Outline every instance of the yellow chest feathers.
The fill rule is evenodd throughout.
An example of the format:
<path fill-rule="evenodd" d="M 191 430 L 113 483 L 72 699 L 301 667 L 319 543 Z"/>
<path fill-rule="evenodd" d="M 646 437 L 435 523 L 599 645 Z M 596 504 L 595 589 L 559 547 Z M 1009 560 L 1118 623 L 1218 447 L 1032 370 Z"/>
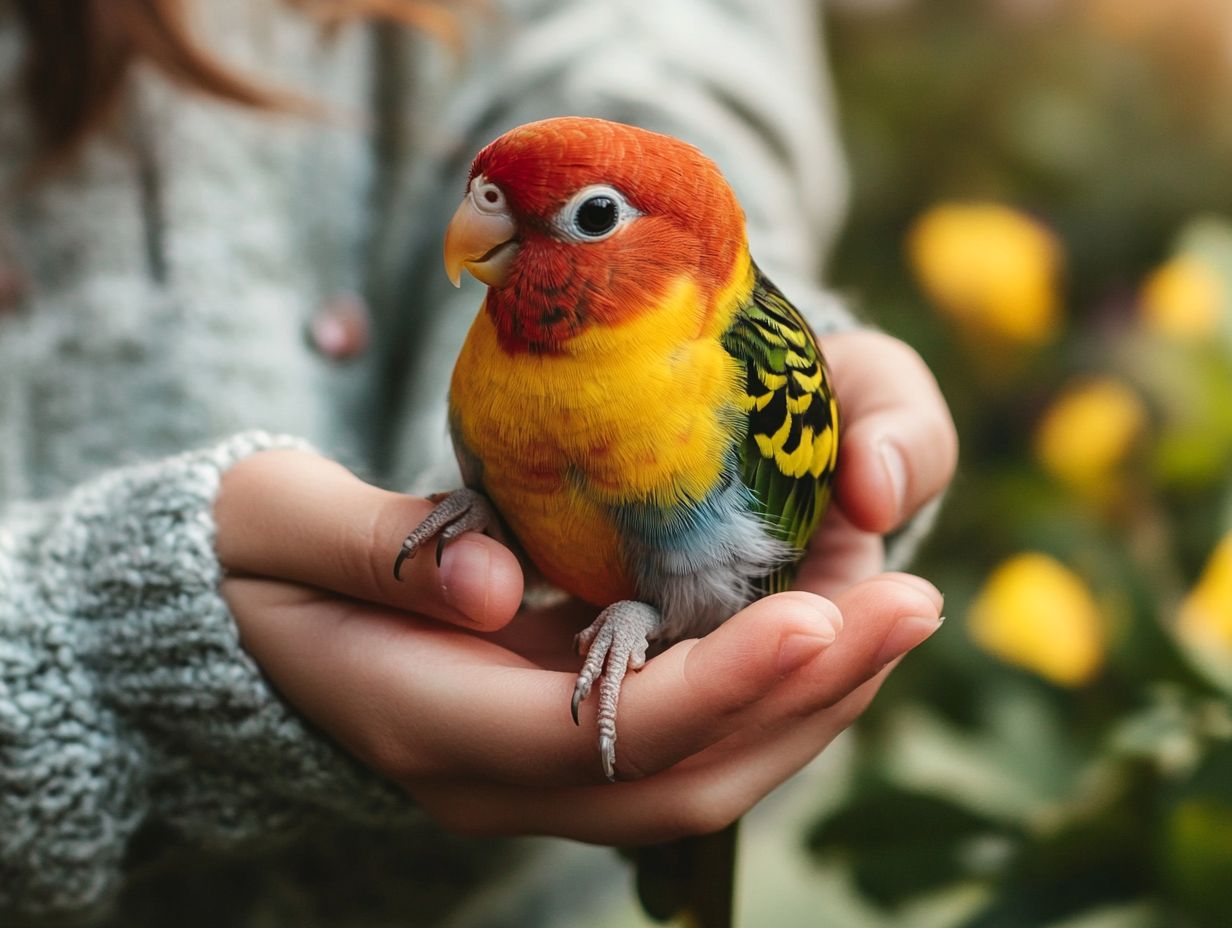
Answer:
<path fill-rule="evenodd" d="M 720 345 L 719 335 L 730 322 L 730 312 L 702 317 L 693 285 L 683 280 L 655 307 L 618 327 L 588 329 L 571 341 L 567 355 L 507 354 L 498 344 L 496 330 L 486 312 L 480 312 L 468 335 L 451 383 L 451 413 L 460 439 L 482 463 L 484 488 L 542 570 L 573 593 L 596 601 L 628 595 L 628 578 L 610 566 L 599 577 L 585 564 L 601 559 L 619 562 L 619 540 L 607 514 L 612 506 L 634 501 L 664 504 L 703 497 L 716 485 L 734 437 L 735 398 L 740 394 L 743 370 Z M 739 279 L 718 301 L 719 306 L 734 306 L 746 281 Z"/>
<path fill-rule="evenodd" d="M 485 482 L 538 485 L 548 477 L 580 483 L 605 502 L 620 503 L 635 499 L 670 503 L 682 494 L 700 499 L 714 484 L 732 439 L 732 418 L 743 374 L 737 362 L 722 348 L 717 335 L 729 320 L 714 319 L 699 332 L 698 314 L 687 309 L 696 299 L 694 288 L 684 281 L 658 307 L 619 327 L 586 331 L 572 341 L 570 353 L 554 355 L 508 354 L 500 348 L 493 323 L 482 311 L 473 324 L 453 376 L 450 406 L 467 447 L 483 461 Z"/>

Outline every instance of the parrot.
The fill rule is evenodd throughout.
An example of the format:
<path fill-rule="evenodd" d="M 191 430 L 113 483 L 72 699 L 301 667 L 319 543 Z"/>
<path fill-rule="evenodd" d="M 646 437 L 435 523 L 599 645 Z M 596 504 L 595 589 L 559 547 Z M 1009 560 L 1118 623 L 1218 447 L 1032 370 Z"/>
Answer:
<path fill-rule="evenodd" d="M 602 610 L 574 642 L 583 659 L 570 702 L 573 719 L 597 685 L 598 749 L 605 777 L 616 777 L 617 711 L 622 681 L 660 647 L 705 634 L 760 596 L 788 589 L 801 556 L 827 509 L 837 464 L 839 412 L 828 369 L 811 327 L 750 257 L 742 208 L 716 164 L 695 147 L 669 135 L 597 118 L 568 116 L 528 123 L 499 136 L 474 156 L 462 200 L 445 232 L 444 267 L 456 287 L 465 269 L 488 288 L 455 364 L 449 391 L 449 428 L 464 487 L 435 497 L 436 507 L 403 541 L 393 572 L 435 538 L 438 565 L 444 545 L 465 532 L 506 529 L 546 581 Z M 684 914 L 700 925 L 730 924 L 735 825 L 722 832 L 638 851 L 638 888 L 645 908 L 662 921 Z"/>

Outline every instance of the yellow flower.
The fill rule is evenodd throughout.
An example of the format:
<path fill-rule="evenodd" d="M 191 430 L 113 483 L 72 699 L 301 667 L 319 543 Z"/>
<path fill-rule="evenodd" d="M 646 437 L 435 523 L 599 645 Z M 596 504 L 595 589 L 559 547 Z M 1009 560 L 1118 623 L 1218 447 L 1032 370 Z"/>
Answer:
<path fill-rule="evenodd" d="M 939 309 L 960 324 L 1013 343 L 1029 345 L 1044 344 L 1054 336 L 1060 324 L 1057 281 L 1062 258 L 1059 243 L 1046 228 L 1019 212 L 999 204 L 945 204 L 932 208 L 917 220 L 909 235 L 907 245 L 910 261 L 921 286 Z"/>
<path fill-rule="evenodd" d="M 1087 683 L 1102 666 L 1106 647 L 1106 624 L 1086 584 L 1074 573 L 1051 557 L 1028 551 L 1008 559 L 991 574 L 972 605 L 968 619 L 969 633 L 980 647 L 1008 663 L 1023 667 L 1058 685 L 1073 687 Z"/>
<path fill-rule="evenodd" d="M 1201 340 L 1214 334 L 1219 327 L 1224 310 L 1225 296 L 1223 282 L 1215 270 L 1199 258 L 1182 254 L 1160 266 L 1144 282 L 1140 297 L 1140 309 L 1144 323 L 1149 330 L 1163 336 L 1184 340 Z"/>
<path fill-rule="evenodd" d="M 1050 474 L 1080 489 L 1090 489 L 1103 482 L 1125 458 L 1147 423 L 1146 409 L 1137 394 L 1124 384 L 1110 378 L 1096 378 L 1067 388 L 1045 412 L 1037 427 L 1034 444 L 1035 454 L 1042 467 Z"/>
<path fill-rule="evenodd" d="M 1186 642 L 1198 648 L 1211 647 L 1220 651 L 1232 651 L 1232 534 L 1228 534 L 1218 545 L 1208 561 L 1198 582 L 1182 603 L 1178 619 L 1178 630 Z"/>

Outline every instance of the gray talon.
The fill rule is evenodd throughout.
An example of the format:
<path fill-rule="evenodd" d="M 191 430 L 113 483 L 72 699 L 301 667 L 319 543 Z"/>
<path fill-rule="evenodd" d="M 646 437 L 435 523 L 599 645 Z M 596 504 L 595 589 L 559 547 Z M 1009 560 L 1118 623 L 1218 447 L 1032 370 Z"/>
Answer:
<path fill-rule="evenodd" d="M 638 670 L 644 664 L 648 638 L 660 628 L 661 618 L 657 610 L 647 604 L 636 601 L 622 601 L 605 608 L 590 626 L 575 637 L 575 645 L 586 657 L 576 680 L 571 707 L 575 724 L 579 719 L 579 705 L 589 694 L 595 681 L 599 682 L 598 724 L 600 756 L 606 778 L 615 781 L 616 711 L 623 678 L 628 670 Z"/>
<path fill-rule="evenodd" d="M 599 739 L 599 747 L 604 771 L 605 775 L 609 782 L 615 782 L 615 740 L 614 736 L 601 735 Z"/>
<path fill-rule="evenodd" d="M 395 561 L 393 572 L 395 579 L 401 581 L 400 572 L 403 564 L 406 559 L 414 556 L 419 546 L 412 543 L 411 538 L 408 537 L 403 543 L 400 551 Z"/>
<path fill-rule="evenodd" d="M 571 713 L 575 725 L 580 725 L 579 714 L 579 709 L 581 702 L 587 697 L 589 690 L 589 685 L 584 686 L 582 680 L 576 682 L 571 702 Z"/>
<path fill-rule="evenodd" d="M 436 494 L 429 498 L 436 503 L 435 507 L 421 523 L 405 539 L 394 565 L 394 577 L 401 581 L 400 573 L 403 563 L 409 558 L 413 558 L 427 541 L 436 536 L 435 560 L 439 569 L 445 545 L 460 535 L 470 531 L 483 531 L 496 522 L 495 513 L 483 495 L 471 489 L 460 489 L 447 494 Z"/>

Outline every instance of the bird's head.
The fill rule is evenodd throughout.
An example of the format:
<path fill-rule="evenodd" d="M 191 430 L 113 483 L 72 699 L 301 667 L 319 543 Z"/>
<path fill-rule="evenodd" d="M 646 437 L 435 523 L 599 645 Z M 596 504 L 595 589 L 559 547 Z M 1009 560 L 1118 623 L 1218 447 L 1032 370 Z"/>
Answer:
<path fill-rule="evenodd" d="M 699 288 L 698 314 L 710 313 L 715 294 L 729 282 L 747 248 L 742 210 L 717 167 L 692 146 L 671 137 L 599 119 L 563 117 L 523 125 L 501 136 L 481 151 L 472 163 L 467 191 L 445 234 L 445 267 L 456 286 L 464 268 L 490 287 L 486 307 L 507 350 L 555 351 L 589 326 L 618 324 L 647 310 L 674 284 L 686 277 Z"/>

